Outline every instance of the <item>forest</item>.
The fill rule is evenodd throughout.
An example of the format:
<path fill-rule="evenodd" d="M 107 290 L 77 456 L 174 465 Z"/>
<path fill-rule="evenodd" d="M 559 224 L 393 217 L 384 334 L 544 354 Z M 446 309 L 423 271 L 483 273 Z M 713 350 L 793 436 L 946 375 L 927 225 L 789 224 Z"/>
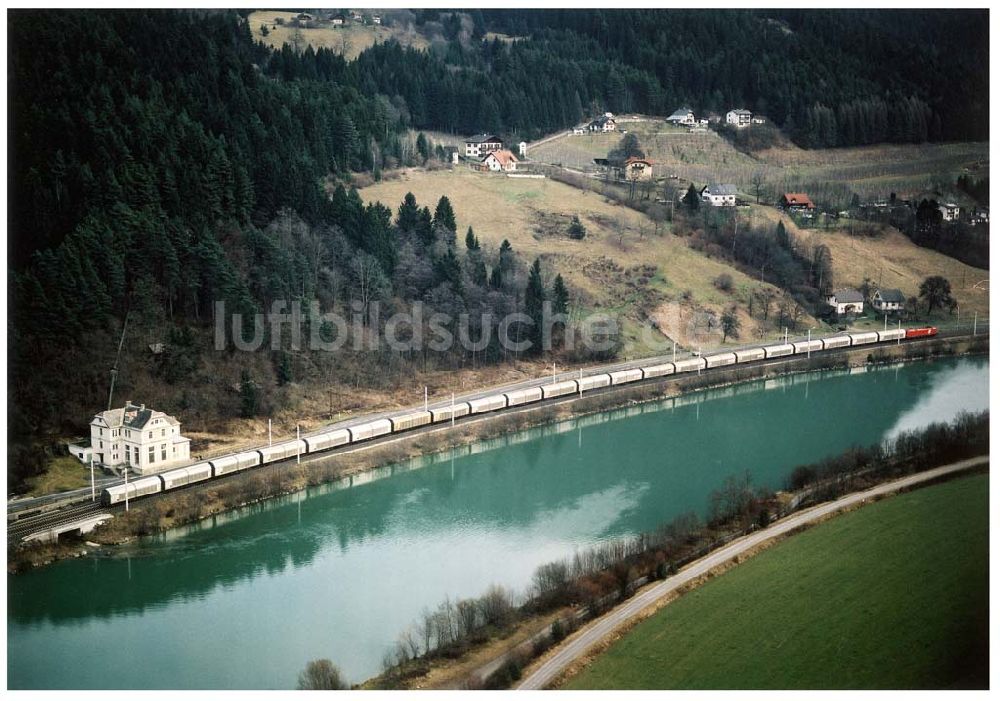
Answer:
<path fill-rule="evenodd" d="M 152 369 L 163 382 L 185 385 L 193 390 L 165 410 L 217 416 L 242 410 L 198 398 L 199 383 L 216 381 L 201 364 L 200 338 L 209 332 L 213 302 L 223 299 L 230 310 L 253 313 L 276 299 L 318 300 L 344 306 L 364 292 L 396 303 L 423 300 L 433 308 L 509 310 L 536 307 L 543 297 L 565 302 L 565 294 L 539 265 L 530 266 L 509 249 L 482 251 L 474 232 L 456 232 L 447 200 L 364 205 L 350 184 L 359 172 L 375 178 L 412 158 L 411 130 L 499 133 L 531 139 L 605 110 L 667 114 L 683 102 L 702 112 L 743 105 L 767 114 L 803 145 L 987 138 L 988 35 L 984 12 L 604 11 L 471 11 L 461 21 L 446 11 L 421 11 L 417 21 L 446 21 L 451 39 L 422 51 L 379 43 L 350 62 L 328 49 L 271 49 L 253 40 L 243 12 L 170 10 L 84 11 L 13 10 L 8 15 L 9 59 L 9 432 L 13 483 L 42 468 L 39 442 L 74 430 L 107 399 L 107 373 L 125 319 L 137 337 L 171 341 Z M 280 354 L 252 370 L 248 383 L 266 387 L 322 369 L 297 367 Z M 518 36 L 515 42 L 485 39 L 489 30 Z M 481 360 L 499 360 L 494 347 Z"/>

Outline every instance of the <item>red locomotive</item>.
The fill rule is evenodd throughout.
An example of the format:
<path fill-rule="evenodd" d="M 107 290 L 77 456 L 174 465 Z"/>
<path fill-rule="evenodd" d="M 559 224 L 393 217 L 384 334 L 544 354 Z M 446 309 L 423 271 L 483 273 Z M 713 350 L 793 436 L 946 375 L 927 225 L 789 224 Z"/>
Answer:
<path fill-rule="evenodd" d="M 938 331 L 937 327 L 931 327 L 908 329 L 906 330 L 905 339 L 928 337 L 937 335 Z"/>

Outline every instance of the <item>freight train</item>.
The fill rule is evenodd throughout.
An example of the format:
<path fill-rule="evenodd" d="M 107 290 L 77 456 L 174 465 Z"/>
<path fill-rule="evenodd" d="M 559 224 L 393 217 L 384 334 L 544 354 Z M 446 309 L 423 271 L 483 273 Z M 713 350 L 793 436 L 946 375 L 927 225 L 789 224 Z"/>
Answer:
<path fill-rule="evenodd" d="M 335 428 L 305 437 L 217 458 L 105 488 L 101 496 L 104 506 L 124 502 L 127 494 L 129 500 L 183 487 L 266 464 L 324 451 L 467 416 L 492 412 L 568 395 L 655 378 L 832 349 L 930 337 L 939 333 L 935 327 L 842 334 L 829 337 L 729 351 L 635 368 L 586 375 L 576 379 L 545 383 L 544 379 L 536 386 L 458 402 L 446 407 L 404 413 L 344 428 Z"/>

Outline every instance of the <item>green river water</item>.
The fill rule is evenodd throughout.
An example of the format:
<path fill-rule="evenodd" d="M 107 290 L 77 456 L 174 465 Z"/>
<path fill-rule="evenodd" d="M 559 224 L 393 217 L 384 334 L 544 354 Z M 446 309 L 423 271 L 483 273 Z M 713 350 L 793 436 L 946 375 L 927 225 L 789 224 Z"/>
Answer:
<path fill-rule="evenodd" d="M 66 561 L 8 579 L 8 684 L 13 688 L 291 688 L 308 659 L 330 657 L 353 683 L 374 675 L 399 632 L 443 600 L 480 595 L 493 582 L 524 592 L 536 567 L 607 539 L 647 530 L 686 511 L 706 512 L 710 494 L 730 475 L 749 470 L 754 484 L 780 488 L 793 466 L 834 454 L 854 444 L 869 444 L 898 432 L 988 407 L 988 361 L 964 358 L 853 372 L 824 372 L 697 393 L 676 400 L 632 407 L 523 432 L 444 455 L 414 461 L 237 512 L 143 541 L 113 554 Z"/>

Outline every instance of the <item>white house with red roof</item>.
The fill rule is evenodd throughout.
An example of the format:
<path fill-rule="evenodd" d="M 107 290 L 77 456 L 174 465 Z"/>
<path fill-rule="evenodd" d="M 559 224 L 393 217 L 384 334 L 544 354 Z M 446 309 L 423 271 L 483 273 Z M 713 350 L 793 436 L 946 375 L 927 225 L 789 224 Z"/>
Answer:
<path fill-rule="evenodd" d="M 485 170 L 497 172 L 516 172 L 518 160 L 516 156 L 508 150 L 500 149 L 489 153 L 481 162 L 481 167 Z"/>

